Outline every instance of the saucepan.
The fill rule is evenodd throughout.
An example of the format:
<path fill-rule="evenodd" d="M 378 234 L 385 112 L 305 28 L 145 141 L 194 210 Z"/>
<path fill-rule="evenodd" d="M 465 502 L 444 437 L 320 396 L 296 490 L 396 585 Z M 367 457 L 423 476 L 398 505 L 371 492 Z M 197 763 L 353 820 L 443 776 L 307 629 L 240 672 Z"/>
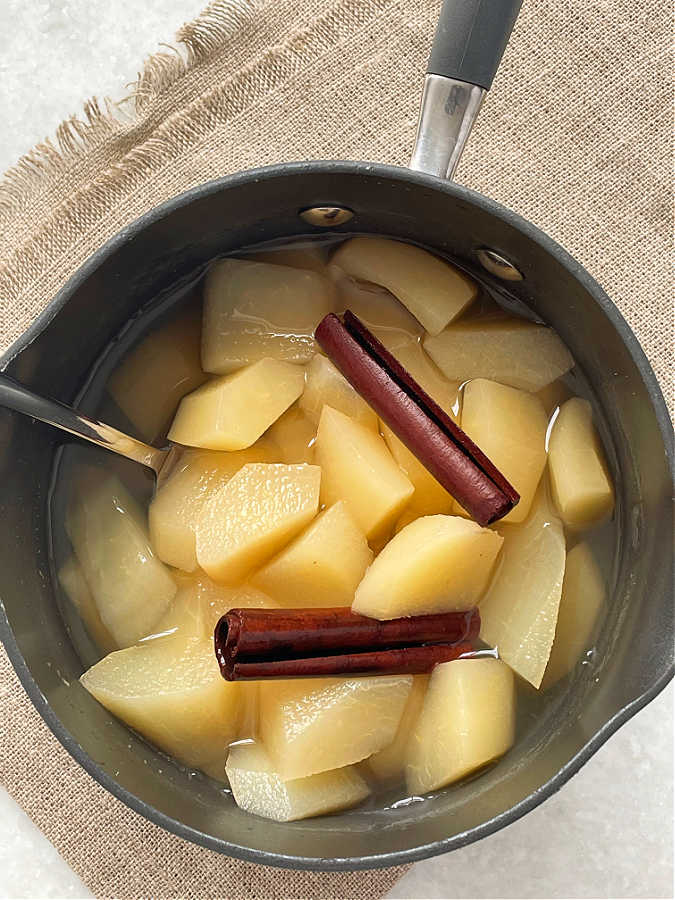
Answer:
<path fill-rule="evenodd" d="M 449 258 L 559 332 L 592 389 L 617 490 L 618 564 L 610 603 L 592 659 L 507 756 L 478 781 L 437 793 L 421 801 L 377 806 L 303 822 L 279 824 L 244 814 L 208 780 L 188 776 L 113 718 L 77 683 L 83 668 L 58 609 L 50 551 L 48 508 L 55 462 L 64 437 L 58 432 L 6 410 L 0 410 L 0 564 L 1 634 L 13 665 L 37 709 L 66 749 L 101 784 L 136 811 L 178 835 L 230 855 L 271 865 L 324 870 L 356 869 L 404 863 L 455 849 L 509 824 L 557 791 L 624 722 L 656 695 L 673 675 L 672 523 L 670 506 L 673 450 L 669 416 L 651 368 L 631 330 L 598 284 L 557 244 L 517 214 L 449 180 L 500 59 L 520 5 L 519 0 L 445 0 L 424 86 L 418 135 L 410 169 L 359 162 L 293 162 L 240 173 L 207 183 L 158 207 L 113 238 L 81 267 L 32 327 L 2 359 L 3 370 L 35 391 L 87 409 L 87 394 L 77 397 L 94 363 L 132 317 L 147 309 L 169 286 L 199 270 L 210 258 L 273 239 L 325 234 L 375 233 L 413 242 Z"/>

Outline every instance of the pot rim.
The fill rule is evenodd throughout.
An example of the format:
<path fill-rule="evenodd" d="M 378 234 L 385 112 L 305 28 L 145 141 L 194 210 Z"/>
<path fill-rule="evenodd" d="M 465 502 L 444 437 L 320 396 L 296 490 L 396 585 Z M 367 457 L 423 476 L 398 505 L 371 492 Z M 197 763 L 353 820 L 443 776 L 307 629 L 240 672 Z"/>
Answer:
<path fill-rule="evenodd" d="M 646 387 L 660 431 L 672 478 L 675 474 L 673 462 L 672 426 L 667 407 L 655 375 L 639 342 L 616 306 L 592 276 L 559 244 L 523 217 L 484 195 L 456 183 L 400 167 L 368 162 L 352 162 L 323 160 L 276 164 L 244 171 L 212 180 L 176 196 L 153 208 L 114 235 L 83 263 L 26 331 L 10 347 L 0 359 L 0 372 L 41 333 L 84 281 L 126 242 L 138 238 L 147 227 L 195 201 L 252 181 L 267 181 L 290 174 L 298 177 L 318 172 L 340 175 L 365 175 L 438 191 L 478 207 L 518 230 L 552 256 L 591 294 L 621 338 Z M 551 778 L 514 806 L 483 823 L 459 834 L 405 850 L 355 857 L 304 857 L 253 849 L 206 834 L 166 815 L 128 791 L 92 760 L 58 718 L 37 685 L 16 642 L 3 605 L 0 598 L 0 637 L 21 683 L 32 702 L 54 735 L 75 760 L 103 787 L 133 810 L 171 833 L 212 850 L 250 862 L 278 867 L 330 872 L 363 870 L 407 864 L 444 853 L 472 843 L 516 821 L 560 789 L 619 728 L 663 690 L 675 673 L 674 663 L 644 692 L 621 709 L 600 728 L 578 753 Z"/>

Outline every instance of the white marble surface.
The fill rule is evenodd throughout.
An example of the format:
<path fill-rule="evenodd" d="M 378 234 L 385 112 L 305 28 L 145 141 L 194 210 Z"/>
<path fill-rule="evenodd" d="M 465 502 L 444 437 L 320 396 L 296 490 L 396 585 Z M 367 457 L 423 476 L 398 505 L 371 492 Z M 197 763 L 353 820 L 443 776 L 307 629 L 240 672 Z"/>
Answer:
<path fill-rule="evenodd" d="M 672 897 L 673 801 L 673 693 L 672 686 L 622 729 L 564 789 L 527 817 L 484 841 L 452 854 L 416 864 L 389 895 L 393 898 L 599 897 L 608 898 Z M 124 85 L 133 78 L 143 57 L 154 50 L 160 40 L 170 40 L 179 24 L 199 11 L 203 0 L 154 0 L 149 5 L 123 0 L 0 0 L 0 120 L 4 123 L 0 152 L 0 171 L 8 167 L 35 143 L 51 133 L 62 118 L 79 111 L 87 94 L 124 96 Z M 0 898 L 91 897 L 90 893 L 10 797 L 0 788 Z"/>

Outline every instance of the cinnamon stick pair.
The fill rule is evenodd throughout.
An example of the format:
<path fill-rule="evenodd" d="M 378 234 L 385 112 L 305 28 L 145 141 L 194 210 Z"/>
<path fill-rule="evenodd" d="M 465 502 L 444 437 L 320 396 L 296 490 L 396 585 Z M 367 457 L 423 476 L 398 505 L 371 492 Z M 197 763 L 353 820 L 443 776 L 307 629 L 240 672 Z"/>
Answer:
<path fill-rule="evenodd" d="M 418 674 L 430 672 L 435 665 L 471 653 L 480 628 L 480 617 L 477 609 L 380 621 L 353 613 L 350 608 L 312 609 L 271 609 L 241 608 L 231 610 L 220 619 L 214 633 L 216 655 L 223 677 L 229 681 L 277 678 L 398 674 Z"/>

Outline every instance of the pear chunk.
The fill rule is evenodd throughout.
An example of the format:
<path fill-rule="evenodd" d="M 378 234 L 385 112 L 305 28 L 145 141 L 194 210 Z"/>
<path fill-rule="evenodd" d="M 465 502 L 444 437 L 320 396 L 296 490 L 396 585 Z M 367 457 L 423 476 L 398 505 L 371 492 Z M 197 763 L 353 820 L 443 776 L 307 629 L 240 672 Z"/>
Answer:
<path fill-rule="evenodd" d="M 403 776 L 407 759 L 407 750 L 410 737 L 414 730 L 423 705 L 429 681 L 429 675 L 418 675 L 413 677 L 413 684 L 410 692 L 394 739 L 391 744 L 369 757 L 368 766 L 375 776 L 382 781 L 397 779 Z"/>
<path fill-rule="evenodd" d="M 304 370 L 287 362 L 271 359 L 263 359 L 231 375 L 214 379 L 182 399 L 169 432 L 170 440 L 193 447 L 233 451 L 248 448 L 283 414 L 300 395 L 304 388 Z"/>
<path fill-rule="evenodd" d="M 575 363 L 568 350 L 556 333 L 550 328 L 515 318 L 501 318 L 489 320 L 472 319 L 454 324 L 435 336 L 425 337 L 424 348 L 450 381 L 464 382 L 473 379 L 487 379 L 527 391 L 539 391 L 571 369 Z"/>
<path fill-rule="evenodd" d="M 513 744 L 515 732 L 515 691 L 513 675 L 507 665 L 498 659 L 485 658 L 481 659 L 460 659 L 438 665 L 432 673 L 423 706 L 409 739 L 406 778 L 408 791 L 415 795 L 438 789 L 469 775 L 502 756 Z"/>
<path fill-rule="evenodd" d="M 104 653 L 108 653 L 118 648 L 111 634 L 101 620 L 99 613 L 81 567 L 74 555 L 66 560 L 59 570 L 58 579 L 62 588 L 82 620 L 88 633 L 98 648 Z"/>
<path fill-rule="evenodd" d="M 328 279 L 314 271 L 250 260 L 226 259 L 211 266 L 205 282 L 202 340 L 202 363 L 205 371 L 220 374 L 228 373 L 261 359 L 269 357 L 291 363 L 304 363 L 310 360 L 316 349 L 313 333 L 320 320 L 332 310 L 333 286 Z"/>
<path fill-rule="evenodd" d="M 274 456 L 270 444 L 260 441 L 247 450 L 228 452 L 196 450 L 189 450 L 184 453 L 169 478 L 157 491 L 150 505 L 148 514 L 151 543 L 156 553 L 165 563 L 188 572 L 193 572 L 197 567 L 195 530 L 198 517 L 205 502 L 225 484 L 244 464 L 258 462 L 273 462 Z"/>
<path fill-rule="evenodd" d="M 253 576 L 252 583 L 288 607 L 338 607 L 351 605 L 356 588 L 374 557 L 363 532 L 359 529 L 344 502 L 340 501 L 320 514 L 303 533 Z"/>
<path fill-rule="evenodd" d="M 222 780 L 229 743 L 238 737 L 241 713 L 241 685 L 227 682 L 221 677 L 214 653 L 212 640 L 196 639 L 185 640 L 178 636 L 158 638 L 112 653 L 84 673 L 80 682 L 103 706 L 158 747 L 184 764 L 202 769 Z"/>
<path fill-rule="evenodd" d="M 278 449 L 278 455 L 281 462 L 288 464 L 312 463 L 314 459 L 313 445 L 316 437 L 316 425 L 310 421 L 297 403 L 292 406 L 273 424 L 265 435 Z"/>
<path fill-rule="evenodd" d="M 201 310 L 193 308 L 182 312 L 169 323 L 161 326 L 146 337 L 127 355 L 111 376 L 107 388 L 112 398 L 133 425 L 142 439 L 153 442 L 164 433 L 172 418 L 181 399 L 206 381 L 207 375 L 202 371 L 200 357 L 201 323 Z"/>
<path fill-rule="evenodd" d="M 416 517 L 429 515 L 450 513 L 454 507 L 455 500 L 440 484 L 385 423 L 381 421 L 381 430 L 388 448 L 401 469 L 414 487 L 414 493 L 407 510 Z"/>
<path fill-rule="evenodd" d="M 318 509 L 321 471 L 318 466 L 303 465 L 291 466 L 280 464 L 247 464 L 204 504 L 197 522 L 196 533 L 196 551 L 199 564 L 211 578 L 222 583 L 235 584 L 241 581 L 283 547 L 313 519 Z"/>
<path fill-rule="evenodd" d="M 398 532 L 379 554 L 358 586 L 352 608 L 354 612 L 381 620 L 407 616 L 466 610 L 474 606 L 485 591 L 495 561 L 503 541 L 500 534 L 459 517 L 436 515 L 416 519 Z"/>
<path fill-rule="evenodd" d="M 177 586 L 166 568 L 154 553 L 149 541 L 144 515 L 122 483 L 114 476 L 101 477 L 96 470 L 84 471 L 74 490 L 66 514 L 66 530 L 92 596 L 101 621 L 118 647 L 127 647 L 151 632 L 155 624 L 165 611 L 176 592 Z"/>
<path fill-rule="evenodd" d="M 412 676 L 375 676 L 375 677 L 302 679 L 260 682 L 260 719 L 261 737 L 275 770 L 283 780 L 299 778 L 342 767 L 362 760 L 391 743 L 395 736 L 412 683 Z"/>
<path fill-rule="evenodd" d="M 437 334 L 466 308 L 477 296 L 477 286 L 468 276 L 445 261 L 418 247 L 399 241 L 376 237 L 355 237 L 344 243 L 333 256 L 332 262 L 353 277 L 362 281 L 371 282 L 385 287 L 408 309 L 430 334 Z"/>
<path fill-rule="evenodd" d="M 497 648 L 500 656 L 514 671 L 537 688 L 541 685 L 555 635 L 565 567 L 565 540 L 561 523 L 551 512 L 542 490 L 528 521 L 521 525 L 505 527 L 501 561 L 487 593 L 480 603 L 481 626 L 480 637 L 488 644 Z"/>
<path fill-rule="evenodd" d="M 462 428 L 513 485 L 520 495 L 520 503 L 501 521 L 511 523 L 523 522 L 527 517 L 546 463 L 546 437 L 548 418 L 540 400 L 530 393 L 482 379 L 478 379 L 465 385 L 461 421 Z"/>
<path fill-rule="evenodd" d="M 542 688 L 548 688 L 570 672 L 590 647 L 600 611 L 605 604 L 606 594 L 604 579 L 589 545 L 584 542 L 577 545 L 568 552 L 554 642 L 542 684 Z"/>
<path fill-rule="evenodd" d="M 392 525 L 408 502 L 414 491 L 413 486 L 397 465 L 379 434 L 329 406 L 323 406 L 315 446 L 315 459 L 322 469 L 321 503 L 329 506 L 343 499 L 356 522 L 368 539 L 376 538 Z"/>
<path fill-rule="evenodd" d="M 329 359 L 317 353 L 306 367 L 306 384 L 305 389 L 299 401 L 299 406 L 314 425 L 318 425 L 322 409 L 326 404 L 353 418 L 364 425 L 377 430 L 378 424 L 377 415 L 342 375 Z"/>
<path fill-rule="evenodd" d="M 259 743 L 247 743 L 232 747 L 227 760 L 226 773 L 237 805 L 248 812 L 279 822 L 292 821 L 333 812 L 355 806 L 370 794 L 369 786 L 352 766 L 291 780 L 282 780 L 274 768 L 264 748 Z"/>
<path fill-rule="evenodd" d="M 580 529 L 587 528 L 610 515 L 614 505 L 614 492 L 607 470 L 599 438 L 593 425 L 591 408 L 589 403 L 581 398 L 575 397 L 562 404 L 552 429 L 549 442 L 549 468 L 552 494 L 557 509 L 564 523 L 570 527 Z"/>

